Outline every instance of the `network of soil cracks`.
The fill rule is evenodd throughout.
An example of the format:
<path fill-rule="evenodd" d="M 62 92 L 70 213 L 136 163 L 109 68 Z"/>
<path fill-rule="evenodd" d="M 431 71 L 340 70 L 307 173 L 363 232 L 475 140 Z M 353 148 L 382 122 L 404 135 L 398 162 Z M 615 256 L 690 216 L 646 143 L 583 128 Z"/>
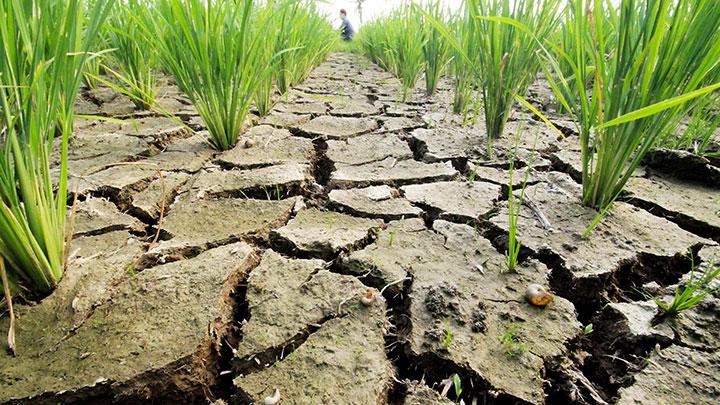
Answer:
<path fill-rule="evenodd" d="M 482 118 L 468 126 L 448 111 L 453 91 L 446 81 L 431 99 L 418 90 L 405 102 L 398 102 L 399 81 L 358 56 L 334 54 L 279 103 L 267 118 L 252 118 L 236 149 L 219 154 L 205 145 L 202 122 L 188 100 L 165 78 L 159 104 L 183 122 L 136 110 L 128 99 L 106 88 L 82 91 L 76 112 L 115 117 L 110 121 L 78 121 L 71 147 L 70 188 L 76 198 L 71 259 L 60 288 L 41 301 L 16 304 L 18 357 L 0 356 L 0 403 L 273 403 L 274 393 L 285 404 L 448 404 L 462 400 L 466 403 L 716 403 L 720 395 L 720 296 L 711 296 L 678 318 L 657 320 L 656 307 L 641 291 L 664 297 L 690 275 L 690 250 L 699 269 L 720 257 L 719 163 L 676 151 L 655 151 L 630 182 L 621 200 L 586 240 L 579 236 L 597 213 L 580 203 L 578 142 L 569 118 L 553 113 L 547 86 L 539 79 L 528 95 L 566 134 L 561 137 L 518 107 L 488 158 Z M 523 245 L 518 272 L 504 272 L 510 154 L 518 142 L 515 184 L 530 170 L 518 233 Z M 524 299 L 529 284 L 544 285 L 555 297 L 547 307 L 535 307 Z M 1 317 L 0 334 L 7 333 L 7 317 Z"/>

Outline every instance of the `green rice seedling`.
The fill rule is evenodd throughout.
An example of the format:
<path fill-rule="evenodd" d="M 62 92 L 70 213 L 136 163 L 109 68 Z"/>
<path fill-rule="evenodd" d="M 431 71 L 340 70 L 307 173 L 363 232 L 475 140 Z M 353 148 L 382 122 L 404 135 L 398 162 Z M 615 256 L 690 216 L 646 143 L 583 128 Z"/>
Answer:
<path fill-rule="evenodd" d="M 157 83 L 158 71 L 157 52 L 152 42 L 143 34 L 143 30 L 136 16 L 150 12 L 150 4 L 145 0 L 122 0 L 117 2 L 108 20 L 108 27 L 106 31 L 107 46 L 113 50 L 109 54 L 109 63 L 118 69 L 115 75 L 122 83 L 128 87 L 127 93 L 138 108 L 148 110 L 154 105 L 157 92 Z"/>
<path fill-rule="evenodd" d="M 509 271 L 517 271 L 518 258 L 521 247 L 521 243 L 517 238 L 517 228 L 521 209 L 525 196 L 525 191 L 527 183 L 532 167 L 532 162 L 533 156 L 531 155 L 529 164 L 525 172 L 519 198 L 514 195 L 514 172 L 515 158 L 517 155 L 517 145 L 519 141 L 520 134 L 518 134 L 513 154 L 510 160 L 509 172 L 508 195 L 508 224 L 509 228 L 508 241 L 508 247 L 505 253 L 506 259 L 506 266 Z M 537 136 L 534 142 L 537 143 Z"/>
<path fill-rule="evenodd" d="M 83 66 L 111 5 L 109 1 L 98 0 L 86 10 L 83 0 L 41 0 L 35 1 L 7 0 L 0 5 L 0 45 L 4 55 L 0 60 L 0 127 L 3 131 L 4 156 L 0 161 L 0 256 L 5 263 L 7 273 L 2 285 L 9 285 L 9 291 L 37 295 L 48 294 L 62 278 L 65 259 L 68 143 L 72 127 L 73 105 L 82 80 Z M 51 172 L 51 154 L 57 133 L 60 137 L 59 171 L 55 183 Z"/>
<path fill-rule="evenodd" d="M 663 316 L 676 316 L 681 312 L 695 307 L 709 295 L 718 290 L 718 287 L 713 287 L 713 284 L 720 279 L 720 262 L 711 261 L 700 275 L 696 276 L 694 259 L 691 254 L 691 271 L 689 279 L 684 286 L 678 286 L 675 291 L 672 301 L 668 303 L 658 297 L 645 293 L 646 298 L 651 299 L 656 303 Z"/>
<path fill-rule="evenodd" d="M 267 22 L 265 27 L 252 26 L 251 30 L 263 31 L 265 38 L 265 44 L 258 51 L 260 55 L 260 65 L 263 66 L 262 71 L 258 74 L 254 97 L 254 103 L 259 116 L 264 117 L 269 113 L 275 102 L 273 98 L 275 90 L 274 82 L 275 78 L 274 70 L 278 69 L 278 64 L 274 57 L 278 48 L 282 43 L 282 36 L 286 34 L 284 26 L 286 25 L 285 16 L 280 10 L 279 3 L 271 1 L 263 7 L 255 9 L 252 19 L 262 20 Z"/>
<path fill-rule="evenodd" d="M 517 359 L 528 351 L 527 347 L 523 341 L 522 334 L 519 325 L 510 325 L 507 329 L 506 333 L 501 337 L 501 343 L 507 357 L 511 359 Z"/>
<path fill-rule="evenodd" d="M 563 18 L 560 28 L 550 40 L 550 51 L 558 62 L 558 67 L 562 72 L 571 89 L 576 89 L 580 86 L 588 87 L 592 82 L 594 72 L 592 68 L 593 64 L 593 55 L 590 49 L 581 45 L 585 38 L 577 33 L 576 9 L 572 7 L 564 7 Z M 617 32 L 618 17 L 616 9 L 609 0 L 604 10 L 606 16 L 602 19 L 603 27 L 603 41 L 606 45 L 608 54 L 614 52 L 613 44 L 617 42 L 616 36 Z M 574 83 L 577 79 L 570 62 L 564 58 L 564 55 L 573 55 L 576 59 L 584 58 L 586 64 L 590 66 L 583 77 L 579 78 L 580 83 Z M 561 103 L 557 102 L 555 107 L 558 112 L 567 113 Z"/>
<path fill-rule="evenodd" d="M 570 79 L 548 51 L 542 51 L 547 77 L 560 103 L 575 116 L 580 130 L 583 174 L 583 204 L 602 210 L 611 205 L 647 152 L 674 131 L 680 120 L 699 102 L 695 99 L 720 87 L 720 83 L 703 86 L 714 73 L 720 56 L 720 9 L 715 2 L 691 0 L 641 2 L 633 0 L 623 0 L 620 5 L 615 43 L 604 43 L 606 4 L 602 1 L 573 0 L 568 3 L 574 16 L 575 55 L 568 55 L 556 48 L 570 67 L 574 77 L 594 77 L 589 90 L 582 81 Z M 510 25 L 525 29 L 516 21 L 506 21 Z M 593 57 L 589 63 L 585 56 L 589 54 Z"/>
<path fill-rule="evenodd" d="M 442 22 L 423 12 L 430 23 L 441 31 L 459 56 L 462 57 L 475 76 L 475 84 L 479 87 L 482 99 L 488 144 L 488 153 L 492 152 L 492 140 L 502 134 L 516 96 L 524 94 L 529 86 L 535 79 L 540 67 L 540 61 L 535 55 L 541 47 L 536 38 L 543 40 L 551 35 L 559 21 L 559 6 L 561 2 L 557 0 L 467 0 L 466 5 L 466 30 L 462 45 Z M 506 22 L 515 22 L 515 26 Z"/>
<path fill-rule="evenodd" d="M 423 34 L 425 39 L 423 48 L 426 90 L 426 95 L 432 95 L 436 92 L 439 79 L 445 71 L 450 60 L 450 47 L 446 40 L 439 31 L 433 25 L 428 23 L 424 20 L 424 16 L 420 14 L 423 19 Z M 437 20 L 442 21 L 448 20 L 447 13 L 441 6 L 440 1 L 434 1 L 427 4 L 427 12 Z"/>
<path fill-rule="evenodd" d="M 453 384 L 455 393 L 455 397 L 459 400 L 463 391 L 462 386 L 461 377 L 457 374 L 453 374 L 452 379 Z"/>
<path fill-rule="evenodd" d="M 266 26 L 254 26 L 253 30 L 262 31 L 265 38 L 265 46 L 260 50 L 264 63 L 267 67 L 259 77 L 255 98 L 255 102 L 259 115 L 265 116 L 275 103 L 273 95 L 287 93 L 290 87 L 305 79 L 315 66 L 322 62 L 338 40 L 335 32 L 325 17 L 319 12 L 315 3 L 309 1 L 287 0 L 269 1 L 265 6 L 255 10 L 257 14 L 253 19 L 267 21 Z"/>
<path fill-rule="evenodd" d="M 366 24 L 358 33 L 354 42 L 357 42 L 362 53 L 371 60 L 392 73 L 395 73 L 389 63 L 385 50 L 388 46 L 386 33 L 384 29 L 385 25 L 384 19 L 377 19 Z"/>
<path fill-rule="evenodd" d="M 262 49 L 265 45 L 264 29 L 251 29 L 252 23 L 259 27 L 267 27 L 268 20 L 253 19 L 254 2 L 250 0 L 157 0 L 152 18 L 142 18 L 143 31 L 155 46 L 164 68 L 171 72 L 178 86 L 190 98 L 207 128 L 210 135 L 209 142 L 217 150 L 228 150 L 235 145 L 244 125 L 260 78 L 267 68 Z"/>
<path fill-rule="evenodd" d="M 422 33 L 423 20 L 420 14 L 413 12 L 413 8 L 406 3 L 398 11 L 394 21 L 389 28 L 393 39 L 391 46 L 387 51 L 390 55 L 391 64 L 395 65 L 398 76 L 401 80 L 403 89 L 402 100 L 405 101 L 414 87 L 424 67 L 424 56 L 423 52 L 425 39 Z"/>
<path fill-rule="evenodd" d="M 452 343 L 454 336 L 451 329 L 447 325 L 444 329 L 444 335 L 442 345 L 443 343 L 443 348 L 446 352 L 449 351 L 451 343 Z"/>

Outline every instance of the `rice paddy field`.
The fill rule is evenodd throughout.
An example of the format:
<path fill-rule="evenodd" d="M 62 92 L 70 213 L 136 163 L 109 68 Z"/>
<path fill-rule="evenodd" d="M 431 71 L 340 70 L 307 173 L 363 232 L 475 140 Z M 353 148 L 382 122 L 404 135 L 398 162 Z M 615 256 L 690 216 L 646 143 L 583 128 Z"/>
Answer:
<path fill-rule="evenodd" d="M 145 403 L 238 404 L 718 404 L 720 392 L 720 3 L 708 0 L 466 0 L 458 11 L 436 1 L 406 2 L 392 12 L 365 24 L 346 44 L 312 0 L 4 0 L 0 2 L 0 337 L 0 404 Z"/>

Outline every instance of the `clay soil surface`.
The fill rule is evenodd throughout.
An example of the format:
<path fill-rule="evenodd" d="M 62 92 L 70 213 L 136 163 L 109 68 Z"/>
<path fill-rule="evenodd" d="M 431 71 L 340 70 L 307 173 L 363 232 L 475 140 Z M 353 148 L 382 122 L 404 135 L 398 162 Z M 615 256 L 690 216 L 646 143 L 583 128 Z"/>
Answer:
<path fill-rule="evenodd" d="M 483 120 L 467 125 L 449 111 L 453 92 L 447 80 L 433 98 L 418 89 L 403 103 L 398 80 L 357 55 L 333 54 L 265 117 L 251 117 L 236 149 L 220 153 L 209 149 L 198 113 L 168 78 L 162 77 L 159 105 L 175 114 L 175 120 L 136 110 L 129 99 L 108 89 L 83 90 L 77 102 L 77 114 L 113 116 L 111 121 L 78 120 L 70 149 L 70 189 L 77 200 L 70 263 L 59 289 L 39 301 L 17 303 L 17 358 L 0 354 L 0 403 L 194 403 L 263 404 L 278 393 L 282 404 L 392 404 L 623 403 L 716 403 L 720 397 L 720 295 L 709 295 L 699 306 L 672 319 L 657 319 L 657 306 L 640 291 L 667 298 L 690 277 L 692 251 L 698 270 L 720 259 L 720 187 L 717 163 L 674 151 L 655 151 L 630 181 L 620 201 L 586 240 L 580 236 L 597 212 L 581 205 L 578 140 L 569 117 L 553 113 L 547 85 L 539 79 L 527 96 L 566 133 L 563 138 L 517 107 L 491 156 L 485 148 Z M 527 172 L 528 185 L 517 232 L 523 246 L 517 272 L 506 272 L 504 255 L 509 230 L 507 208 L 509 158 L 517 141 L 515 187 Z M 554 298 L 546 307 L 532 306 L 524 297 L 529 284 L 541 284 Z M 7 314 L 1 314 L 0 335 L 6 336 Z"/>

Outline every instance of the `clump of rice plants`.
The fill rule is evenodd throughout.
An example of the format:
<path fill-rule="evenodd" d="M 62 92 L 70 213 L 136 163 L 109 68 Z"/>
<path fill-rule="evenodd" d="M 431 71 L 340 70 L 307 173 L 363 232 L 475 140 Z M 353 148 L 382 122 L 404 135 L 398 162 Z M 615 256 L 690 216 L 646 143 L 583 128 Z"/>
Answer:
<path fill-rule="evenodd" d="M 473 97 L 473 92 L 475 85 L 475 74 L 473 70 L 473 63 L 469 58 L 473 55 L 472 30 L 472 26 L 473 22 L 467 14 L 467 9 L 462 13 L 458 13 L 454 18 L 450 24 L 458 49 L 451 47 L 452 61 L 451 65 L 452 69 L 454 94 L 453 101 L 453 112 L 457 114 L 462 114 L 464 122 L 467 119 L 470 103 Z"/>
<path fill-rule="evenodd" d="M 546 38 L 553 32 L 559 22 L 558 15 L 559 2 L 555 0 L 520 0 L 512 2 L 508 0 L 501 1 L 489 0 L 468 0 L 469 16 L 474 22 L 471 26 L 474 47 L 470 48 L 477 54 L 472 59 L 478 62 L 478 69 L 482 75 L 480 81 L 487 135 L 489 140 L 500 136 L 504 129 L 516 94 L 524 94 L 529 86 L 533 82 L 541 66 L 535 55 L 539 48 L 533 37 L 525 31 L 493 19 L 512 19 L 525 25 L 536 38 Z"/>
<path fill-rule="evenodd" d="M 269 113 L 274 104 L 273 98 L 275 89 L 274 84 L 274 74 L 273 69 L 277 68 L 277 62 L 274 58 L 278 47 L 285 32 L 285 17 L 281 14 L 277 2 L 270 2 L 263 7 L 254 9 L 252 19 L 257 19 L 269 22 L 266 27 L 251 26 L 251 31 L 263 31 L 266 39 L 265 46 L 259 48 L 260 60 L 259 65 L 265 66 L 257 77 L 257 83 L 254 96 L 254 103 L 259 116 L 265 116 Z"/>
<path fill-rule="evenodd" d="M 96 89 L 99 83 L 98 78 L 101 73 L 101 66 L 103 61 L 102 54 L 96 53 L 90 56 L 87 60 L 83 72 L 83 81 L 85 85 L 88 89 Z"/>
<path fill-rule="evenodd" d="M 151 108 L 155 102 L 157 91 L 157 82 L 158 72 L 157 53 L 154 46 L 143 33 L 137 16 L 151 12 L 149 5 L 145 0 L 129 0 L 117 2 L 108 20 L 108 26 L 106 34 L 107 46 L 113 51 L 109 53 L 109 63 L 118 69 L 115 76 L 127 86 L 127 93 L 138 108 L 147 110 Z"/>
<path fill-rule="evenodd" d="M 593 55 L 592 50 L 581 45 L 585 39 L 581 31 L 579 36 L 576 18 L 583 18 L 577 15 L 578 10 L 574 7 L 564 7 L 563 18 L 559 28 L 551 38 L 547 41 L 549 50 L 556 60 L 558 67 L 569 86 L 578 98 L 577 89 L 581 86 L 588 87 L 593 81 Z M 602 22 L 603 26 L 602 33 L 603 37 L 602 41 L 606 44 L 608 55 L 615 51 L 613 47 L 617 42 L 615 36 L 617 32 L 618 16 L 614 7 L 605 7 Z M 571 62 L 565 56 L 572 56 L 571 60 L 579 60 L 584 59 L 589 68 L 582 77 L 576 77 Z M 555 106 L 558 112 L 568 113 L 558 101 Z"/>
<path fill-rule="evenodd" d="M 415 85 L 424 67 L 425 61 L 424 47 L 426 42 L 423 33 L 423 17 L 409 3 L 403 3 L 400 8 L 393 11 L 390 15 L 375 21 L 367 25 L 359 32 L 357 40 L 361 41 L 365 54 L 372 60 L 399 78 L 402 84 L 402 100 L 405 101 Z"/>
<path fill-rule="evenodd" d="M 450 47 L 446 40 L 438 29 L 431 24 L 424 20 L 423 15 L 424 43 L 423 49 L 426 90 L 426 95 L 433 95 L 436 91 L 439 80 L 445 71 L 450 60 Z M 437 20 L 444 21 L 448 20 L 447 12 L 441 7 L 440 1 L 435 1 L 427 4 L 427 12 Z"/>
<path fill-rule="evenodd" d="M 48 294 L 62 278 L 65 257 L 68 142 L 72 128 L 73 105 L 82 80 L 83 67 L 101 25 L 109 10 L 110 1 L 97 0 L 86 10 L 83 0 L 59 0 L 25 1 L 3 1 L 0 10 L 0 44 L 4 55 L 0 62 L 0 124 L 4 137 L 4 158 L 0 160 L 0 258 L 7 265 L 2 284 L 9 286 L 8 291 L 35 294 Z M 58 180 L 54 184 L 51 174 L 51 153 L 57 132 L 60 137 L 60 163 Z"/>
<path fill-rule="evenodd" d="M 228 150 L 235 145 L 244 125 L 260 78 L 267 68 L 267 60 L 263 57 L 262 48 L 266 46 L 263 29 L 251 29 L 252 23 L 261 28 L 267 25 L 267 20 L 255 19 L 253 0 L 160 0 L 155 3 L 153 18 L 143 20 L 146 33 L 156 47 L 163 66 L 173 75 L 178 86 L 190 98 L 207 128 L 210 135 L 209 142 L 217 150 Z"/>
<path fill-rule="evenodd" d="M 95 36 L 97 36 L 94 47 L 94 52 L 90 54 L 85 62 L 83 70 L 83 81 L 86 87 L 91 90 L 97 88 L 99 81 L 99 77 L 101 73 L 104 59 L 104 54 L 106 49 L 105 42 L 105 28 L 103 25 Z M 95 0 L 88 0 L 86 10 L 91 10 Z"/>
<path fill-rule="evenodd" d="M 275 101 L 272 96 L 276 93 L 285 94 L 294 85 L 305 79 L 315 66 L 322 62 L 338 40 L 335 31 L 313 2 L 292 0 L 269 1 L 265 6 L 257 10 L 256 20 L 268 21 L 264 26 L 253 26 L 254 30 L 264 31 L 265 45 L 260 51 L 267 67 L 259 77 L 255 98 L 255 104 L 260 116 L 264 116 L 269 112 Z"/>
<path fill-rule="evenodd" d="M 290 87 L 305 80 L 314 67 L 318 66 L 339 41 L 337 34 L 332 26 L 322 14 L 314 1 L 307 0 L 305 1 L 291 1 L 284 9 L 284 18 L 283 33 L 279 38 L 279 43 L 276 47 L 278 54 L 278 68 L 275 72 L 277 87 L 281 94 L 286 93 Z"/>
<path fill-rule="evenodd" d="M 430 22 L 444 33 L 457 54 L 464 59 L 465 67 L 471 69 L 481 94 L 488 142 L 488 152 L 492 152 L 492 140 L 502 134 L 516 96 L 524 94 L 529 86 L 535 79 L 540 67 L 540 61 L 535 55 L 542 47 L 535 39 L 543 40 L 551 35 L 559 22 L 559 0 L 519 0 L 515 1 L 503 0 L 467 0 L 466 5 L 465 22 L 458 23 L 461 30 L 460 42 L 447 28 L 442 22 L 423 12 Z M 465 75 L 466 71 L 455 72 Z"/>
<path fill-rule="evenodd" d="M 560 103 L 575 116 L 579 126 L 582 155 L 583 203 L 602 211 L 612 204 L 647 152 L 674 131 L 680 121 L 697 103 L 696 98 L 719 88 L 720 83 L 702 87 L 714 73 L 720 56 L 720 8 L 713 2 L 690 0 L 648 2 L 629 0 L 621 1 L 614 43 L 605 43 L 607 5 L 605 1 L 572 0 L 568 6 L 572 8 L 576 51 L 574 55 L 562 54 L 575 78 L 593 77 L 589 90 L 582 80 L 571 80 L 548 51 L 544 52 L 547 77 Z M 509 25 L 521 27 L 516 21 Z"/>

